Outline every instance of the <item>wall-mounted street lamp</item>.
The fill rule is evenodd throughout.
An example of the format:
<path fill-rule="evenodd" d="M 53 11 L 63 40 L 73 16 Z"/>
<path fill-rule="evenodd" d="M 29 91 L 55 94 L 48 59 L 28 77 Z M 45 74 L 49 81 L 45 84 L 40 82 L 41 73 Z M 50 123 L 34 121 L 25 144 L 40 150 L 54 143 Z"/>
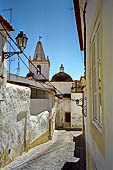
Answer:
<path fill-rule="evenodd" d="M 19 54 L 23 52 L 23 51 L 26 47 L 28 38 L 27 38 L 25 34 L 24 35 L 22 31 L 20 31 L 20 32 L 15 39 L 16 39 L 17 44 L 17 48 L 18 47 L 20 51 L 14 52 L 16 51 L 12 52 L 4 52 L 3 50 L 2 57 L 3 60 L 9 58 L 14 55 L 17 54 Z"/>
<path fill-rule="evenodd" d="M 78 106 L 84 107 L 83 106 L 83 104 L 80 105 L 79 102 L 82 101 L 82 97 L 81 99 L 77 99 L 75 100 L 77 105 Z"/>
<path fill-rule="evenodd" d="M 75 101 L 77 105 L 78 106 L 82 107 L 82 112 L 83 116 L 87 117 L 85 116 L 87 116 L 84 112 L 84 111 L 86 108 L 86 106 L 84 106 L 84 98 L 79 98 L 81 99 L 76 99 Z M 81 102 L 82 102 L 82 104 L 78 104 Z M 85 100 L 86 100 L 86 99 L 85 98 Z"/>
<path fill-rule="evenodd" d="M 87 117 L 87 115 L 84 111 L 86 108 L 86 106 L 84 106 L 84 96 L 83 94 L 83 98 L 79 99 L 76 99 L 75 101 L 77 105 L 78 106 L 82 107 L 83 121 L 83 127 L 82 132 L 83 130 L 83 136 L 85 140 L 85 126 L 84 117 Z M 82 102 L 82 104 L 79 104 L 79 102 Z"/>

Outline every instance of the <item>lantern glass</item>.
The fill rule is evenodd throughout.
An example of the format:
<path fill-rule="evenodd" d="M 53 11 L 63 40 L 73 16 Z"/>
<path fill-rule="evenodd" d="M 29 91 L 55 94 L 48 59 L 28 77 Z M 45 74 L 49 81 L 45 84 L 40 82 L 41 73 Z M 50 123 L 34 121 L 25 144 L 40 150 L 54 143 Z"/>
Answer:
<path fill-rule="evenodd" d="M 24 35 L 22 31 L 19 31 L 21 32 L 17 35 L 16 39 L 17 45 L 20 50 L 24 50 L 26 47 L 28 38 L 27 38 L 25 34 Z"/>

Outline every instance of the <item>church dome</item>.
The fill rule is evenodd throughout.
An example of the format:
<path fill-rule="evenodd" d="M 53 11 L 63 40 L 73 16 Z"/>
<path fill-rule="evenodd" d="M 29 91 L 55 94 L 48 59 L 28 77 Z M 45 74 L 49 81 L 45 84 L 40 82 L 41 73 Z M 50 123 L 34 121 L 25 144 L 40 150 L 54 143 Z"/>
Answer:
<path fill-rule="evenodd" d="M 69 75 L 64 72 L 60 72 L 56 74 L 52 77 L 51 81 L 56 82 L 60 82 L 58 81 L 65 82 L 72 82 L 73 81 L 70 75 Z"/>
<path fill-rule="evenodd" d="M 71 76 L 64 72 L 64 68 L 62 64 L 61 63 L 60 72 L 54 75 L 51 80 L 53 82 L 72 82 L 73 81 L 71 77 Z"/>

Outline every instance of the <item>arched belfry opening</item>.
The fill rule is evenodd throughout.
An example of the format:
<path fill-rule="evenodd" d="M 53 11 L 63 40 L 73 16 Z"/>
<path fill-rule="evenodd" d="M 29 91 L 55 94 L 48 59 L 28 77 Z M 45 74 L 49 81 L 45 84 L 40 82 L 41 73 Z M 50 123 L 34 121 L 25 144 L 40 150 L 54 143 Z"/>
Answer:
<path fill-rule="evenodd" d="M 40 75 L 41 73 L 41 65 L 37 65 L 37 75 Z"/>

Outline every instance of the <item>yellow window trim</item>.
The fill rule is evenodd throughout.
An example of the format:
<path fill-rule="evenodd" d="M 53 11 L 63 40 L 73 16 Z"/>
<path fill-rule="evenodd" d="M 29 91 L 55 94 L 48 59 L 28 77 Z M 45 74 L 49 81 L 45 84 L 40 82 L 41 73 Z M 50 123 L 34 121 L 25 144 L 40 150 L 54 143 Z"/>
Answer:
<path fill-rule="evenodd" d="M 96 10 L 96 14 L 93 21 L 91 28 L 91 33 L 89 37 L 89 73 L 88 77 L 89 81 L 89 104 L 90 120 L 90 128 L 92 136 L 96 143 L 100 151 L 104 158 L 105 156 L 105 139 L 104 122 L 104 106 L 103 89 L 103 61 L 102 46 L 103 46 L 102 43 L 103 42 L 102 37 L 102 23 L 101 10 L 100 5 Z M 100 132 L 98 128 L 97 128 L 93 122 L 93 118 L 92 105 L 92 98 L 91 81 L 91 56 L 90 58 L 91 54 L 91 40 L 96 24 L 98 18 L 100 18 L 100 40 L 101 44 L 100 48 L 101 58 L 101 85 L 102 83 L 101 87 L 101 91 L 102 97 L 101 95 L 102 105 L 102 127 Z"/>

